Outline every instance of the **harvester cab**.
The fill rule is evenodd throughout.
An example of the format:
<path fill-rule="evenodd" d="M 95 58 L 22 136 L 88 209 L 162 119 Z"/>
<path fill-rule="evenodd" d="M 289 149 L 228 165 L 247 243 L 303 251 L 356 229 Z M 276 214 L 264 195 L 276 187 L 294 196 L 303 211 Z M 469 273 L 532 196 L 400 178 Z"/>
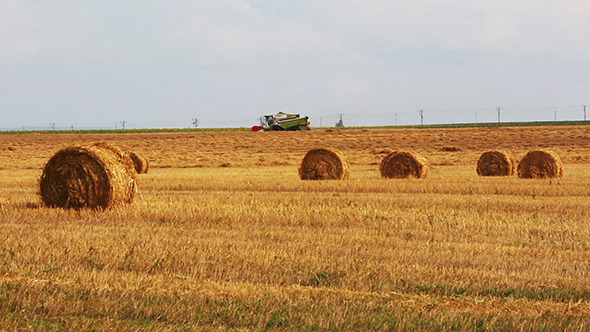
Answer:
<path fill-rule="evenodd" d="M 280 112 L 275 115 L 265 115 L 262 120 L 262 126 L 253 126 L 252 129 L 254 131 L 267 130 L 282 131 L 289 130 L 287 131 L 304 130 L 311 130 L 309 119 L 307 116 L 301 118 L 300 114 L 291 114 Z"/>

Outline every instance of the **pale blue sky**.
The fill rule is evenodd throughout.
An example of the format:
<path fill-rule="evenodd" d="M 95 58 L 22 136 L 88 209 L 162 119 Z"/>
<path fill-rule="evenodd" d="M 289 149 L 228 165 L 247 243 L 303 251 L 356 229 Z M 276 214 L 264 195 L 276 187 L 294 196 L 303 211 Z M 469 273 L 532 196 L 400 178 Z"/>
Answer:
<path fill-rule="evenodd" d="M 424 123 L 492 122 L 497 120 L 496 106 L 502 107 L 501 121 L 570 120 L 583 118 L 581 104 L 590 104 L 590 1 L 504 0 L 386 1 L 382 0 L 266 1 L 257 0 L 157 1 L 106 0 L 100 1 L 60 0 L 34 1 L 0 0 L 0 128 L 46 127 L 55 122 L 57 127 L 111 127 L 125 119 L 128 128 L 189 127 L 193 117 L 199 118 L 202 127 L 248 127 L 256 124 L 258 116 L 282 110 L 309 115 L 314 126 L 335 124 L 337 113 L 343 113 L 345 125 L 382 125 L 420 123 L 418 110 L 424 109 Z"/>

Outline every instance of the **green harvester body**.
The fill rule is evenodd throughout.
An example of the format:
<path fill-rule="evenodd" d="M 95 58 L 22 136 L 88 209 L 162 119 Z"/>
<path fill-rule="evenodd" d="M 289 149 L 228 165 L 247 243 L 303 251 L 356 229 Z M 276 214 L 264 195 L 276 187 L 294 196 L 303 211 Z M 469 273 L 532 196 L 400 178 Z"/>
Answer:
<path fill-rule="evenodd" d="M 286 130 L 290 131 L 299 130 L 311 130 L 310 125 L 309 118 L 306 116 L 302 117 L 298 114 L 289 114 L 280 112 L 275 115 L 265 115 L 264 118 L 268 125 L 268 129 L 278 131 L 282 131 Z"/>

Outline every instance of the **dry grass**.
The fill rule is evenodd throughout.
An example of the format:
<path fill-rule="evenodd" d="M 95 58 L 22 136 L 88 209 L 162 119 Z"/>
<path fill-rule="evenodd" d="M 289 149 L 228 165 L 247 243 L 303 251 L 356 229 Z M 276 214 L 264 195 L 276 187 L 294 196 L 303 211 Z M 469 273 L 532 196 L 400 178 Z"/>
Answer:
<path fill-rule="evenodd" d="M 275 165 L 277 156 L 251 153 L 279 137 L 273 133 L 256 133 L 258 147 L 227 147 L 228 142 L 244 142 L 250 133 L 203 133 L 196 141 L 221 154 L 209 164 L 189 167 L 183 145 L 190 139 L 178 133 L 178 152 L 164 150 L 173 134 L 140 137 L 123 135 L 102 138 L 132 151 L 149 139 L 153 149 L 141 149 L 156 165 L 140 181 L 141 193 L 132 205 L 102 211 L 49 209 L 42 206 L 35 190 L 41 171 L 36 159 L 17 165 L 12 153 L 26 153 L 35 135 L 16 137 L 0 135 L 2 146 L 16 146 L 16 150 L 0 150 L 0 237 L 0 330 L 27 329 L 231 329 L 458 330 L 496 329 L 553 330 L 587 330 L 590 326 L 590 262 L 589 195 L 590 165 L 574 162 L 589 150 L 583 138 L 568 154 L 560 129 L 538 134 L 558 143 L 550 148 L 562 151 L 565 171 L 562 179 L 524 180 L 513 177 L 479 177 L 473 169 L 482 150 L 499 145 L 521 158 L 530 147 L 509 148 L 511 135 L 483 147 L 466 138 L 483 135 L 468 129 L 435 132 L 446 140 L 435 148 L 425 143 L 435 139 L 428 130 L 420 146 L 413 147 L 434 162 L 427 179 L 381 180 L 374 146 L 396 146 L 387 140 L 398 132 L 307 132 L 284 136 L 296 146 L 279 159 L 288 165 Z M 297 169 L 309 144 L 337 146 L 354 160 L 348 181 L 300 181 Z M 57 136 L 48 135 L 35 144 L 41 154 L 56 142 Z M 439 151 L 442 145 L 462 148 L 458 152 Z M 235 166 L 219 168 L 230 159 Z M 406 132 L 411 137 L 425 131 Z M 170 153 L 170 161 L 159 157 Z"/>
<path fill-rule="evenodd" d="M 376 129 L 362 130 L 283 132 L 219 132 L 120 134 L 108 134 L 0 135 L 0 169 L 40 169 L 58 148 L 72 143 L 83 144 L 99 141 L 113 142 L 126 151 L 141 151 L 150 162 L 150 167 L 159 168 L 216 167 L 229 162 L 235 167 L 299 165 L 308 149 L 328 146 L 343 151 L 351 165 L 378 165 L 383 156 L 373 151 L 390 149 L 416 151 L 429 160 L 431 165 L 475 165 L 482 152 L 492 149 L 507 151 L 518 161 L 530 150 L 550 148 L 560 155 L 564 164 L 590 163 L 590 130 L 587 126 L 569 127 L 477 128 L 458 129 L 390 130 Z M 446 146 L 454 146 L 462 150 L 454 152 L 441 151 Z M 278 145 L 278 149 L 269 149 Z"/>

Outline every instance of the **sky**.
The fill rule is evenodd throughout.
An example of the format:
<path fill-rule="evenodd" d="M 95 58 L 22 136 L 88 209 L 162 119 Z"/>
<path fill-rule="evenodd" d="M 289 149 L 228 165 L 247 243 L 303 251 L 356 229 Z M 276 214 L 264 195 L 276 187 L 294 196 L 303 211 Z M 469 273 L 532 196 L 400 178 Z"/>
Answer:
<path fill-rule="evenodd" d="M 0 0 L 0 128 L 121 128 L 124 121 L 126 128 L 184 128 L 193 126 L 192 119 L 199 119 L 199 127 L 249 127 L 257 124 L 260 116 L 283 111 L 309 116 L 312 126 L 334 126 L 340 113 L 346 126 L 493 122 L 523 121 L 583 120 L 583 104 L 590 104 L 590 2 L 585 0 L 430 0 L 295 0 L 291 1 L 227 0 L 156 1 L 152 0 L 44 0 Z"/>

